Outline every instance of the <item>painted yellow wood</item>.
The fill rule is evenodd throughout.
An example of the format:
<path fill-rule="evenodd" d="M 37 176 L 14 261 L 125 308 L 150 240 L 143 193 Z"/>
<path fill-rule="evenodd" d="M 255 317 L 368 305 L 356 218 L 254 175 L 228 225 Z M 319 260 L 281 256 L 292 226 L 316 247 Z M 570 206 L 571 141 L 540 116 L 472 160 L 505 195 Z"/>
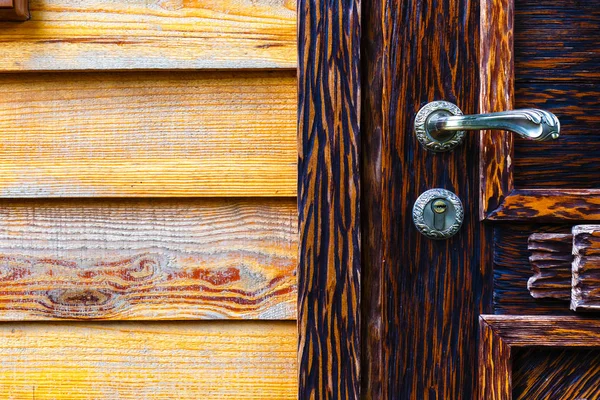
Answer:
<path fill-rule="evenodd" d="M 3 398 L 16 399 L 114 400 L 165 399 L 241 400 L 252 399 L 295 399 L 297 395 L 296 346 L 296 326 L 294 322 L 228 322 L 113 323 L 38 323 L 20 324 L 10 323 L 0 325 L 0 392 Z"/>
<path fill-rule="evenodd" d="M 34 71 L 117 69 L 173 69 L 296 68 L 296 8 L 294 0 L 80 0 L 30 0 L 31 19 L 23 24 L 0 23 L 0 71 Z"/>
<path fill-rule="evenodd" d="M 234 200 L 221 199 L 137 200 L 78 200 L 0 201 L 0 320 L 79 319 L 296 319 L 297 214 L 295 200 L 290 198 Z"/>
<path fill-rule="evenodd" d="M 295 196 L 297 175 L 296 116 L 296 80 L 294 71 L 264 72 L 158 72 L 11 74 L 0 75 L 0 174 L 0 197 L 96 197 Z"/>

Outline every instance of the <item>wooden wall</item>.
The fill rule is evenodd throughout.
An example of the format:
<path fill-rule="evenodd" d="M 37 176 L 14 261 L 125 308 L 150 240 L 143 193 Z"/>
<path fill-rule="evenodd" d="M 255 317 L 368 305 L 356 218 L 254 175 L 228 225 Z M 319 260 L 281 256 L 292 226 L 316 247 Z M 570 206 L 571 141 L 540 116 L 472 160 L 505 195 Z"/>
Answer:
<path fill-rule="evenodd" d="M 234 399 L 297 398 L 296 267 L 297 263 L 296 26 L 296 3 L 289 0 L 80 0 L 30 0 L 31 20 L 20 23 L 0 22 L 0 228 L 0 393 L 11 398 L 62 399 Z"/>

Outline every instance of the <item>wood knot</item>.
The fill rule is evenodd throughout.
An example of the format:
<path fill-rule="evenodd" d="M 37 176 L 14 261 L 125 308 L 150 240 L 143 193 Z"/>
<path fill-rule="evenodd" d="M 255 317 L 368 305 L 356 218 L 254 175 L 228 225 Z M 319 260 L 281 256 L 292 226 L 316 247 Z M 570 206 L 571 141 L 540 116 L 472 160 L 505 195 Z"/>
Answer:
<path fill-rule="evenodd" d="M 111 299 L 112 295 L 108 292 L 102 290 L 92 289 L 59 289 L 51 292 L 48 295 L 52 303 L 63 306 L 74 307 L 80 307 L 99 306 L 107 304 Z"/>

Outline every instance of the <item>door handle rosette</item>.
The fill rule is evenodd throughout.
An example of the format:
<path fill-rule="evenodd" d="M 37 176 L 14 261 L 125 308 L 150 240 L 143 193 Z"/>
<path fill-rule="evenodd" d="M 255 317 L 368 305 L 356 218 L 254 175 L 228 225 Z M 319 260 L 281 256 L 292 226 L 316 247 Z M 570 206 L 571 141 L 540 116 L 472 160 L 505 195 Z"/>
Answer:
<path fill-rule="evenodd" d="M 520 109 L 494 113 L 470 115 L 463 115 L 462 111 L 454 104 L 446 101 L 435 101 L 427 104 L 420 109 L 415 118 L 415 133 L 418 140 L 426 149 L 436 152 L 443 152 L 451 150 L 459 145 L 464 141 L 465 131 L 474 130 L 502 130 L 514 132 L 521 137 L 529 140 L 542 141 L 559 138 L 560 132 L 560 124 L 558 119 L 553 113 L 538 109 Z"/>

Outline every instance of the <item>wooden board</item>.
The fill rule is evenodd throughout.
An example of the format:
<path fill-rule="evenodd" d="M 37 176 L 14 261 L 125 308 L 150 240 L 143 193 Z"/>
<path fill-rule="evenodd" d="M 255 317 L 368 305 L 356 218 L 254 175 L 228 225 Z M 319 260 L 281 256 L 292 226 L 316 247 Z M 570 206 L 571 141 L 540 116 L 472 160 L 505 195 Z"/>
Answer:
<path fill-rule="evenodd" d="M 95 399 L 136 399 L 219 399 L 295 399 L 297 392 L 296 349 L 296 325 L 292 322 L 257 322 L 183 323 L 150 323 L 54 324 L 40 323 L 0 325 L 0 393 L 7 399 Z"/>
<path fill-rule="evenodd" d="M 514 168 L 515 187 L 522 188 L 600 188 L 600 137 L 597 127 L 600 123 L 600 85 L 596 84 L 567 83 L 553 84 L 548 82 L 540 83 L 526 83 L 518 82 L 515 91 L 515 108 L 533 107 L 549 110 L 559 117 L 561 125 L 561 137 L 556 141 L 538 142 L 521 139 L 515 140 Z M 559 160 L 559 162 L 548 162 L 548 160 Z"/>
<path fill-rule="evenodd" d="M 0 71 L 23 71 L 123 69 L 296 68 L 296 17 L 294 0 L 125 0 L 121 1 L 101 0 L 30 0 L 31 19 L 23 24 L 0 23 Z"/>
<path fill-rule="evenodd" d="M 62 318 L 81 319 L 296 319 L 297 217 L 295 199 L 228 200 L 224 199 L 172 200 L 140 200 L 0 201 L 0 320 L 28 320 Z"/>
<path fill-rule="evenodd" d="M 296 81 L 294 72 L 210 73 L 186 72 L 123 73 L 17 74 L 0 75 L 0 91 L 4 94 L 0 100 L 0 197 L 23 197 L 248 196 L 295 196 L 297 176 L 296 115 Z"/>
<path fill-rule="evenodd" d="M 596 0 L 516 0 L 515 5 L 515 59 L 516 79 L 526 81 L 578 81 L 583 82 L 598 81 L 600 77 L 600 37 L 597 32 L 600 27 L 600 11 Z"/>

